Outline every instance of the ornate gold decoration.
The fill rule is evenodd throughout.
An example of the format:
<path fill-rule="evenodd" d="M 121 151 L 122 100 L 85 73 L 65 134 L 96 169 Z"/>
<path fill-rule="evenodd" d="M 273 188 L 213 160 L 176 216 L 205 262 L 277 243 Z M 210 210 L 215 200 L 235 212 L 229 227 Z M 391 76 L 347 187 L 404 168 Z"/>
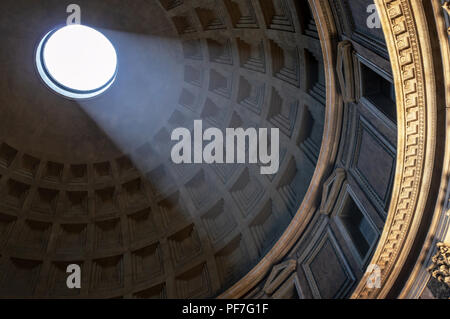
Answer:
<path fill-rule="evenodd" d="M 432 173 L 435 142 L 435 133 L 432 128 L 436 126 L 436 98 L 431 49 L 429 38 L 419 36 L 426 34 L 426 23 L 421 4 L 411 0 L 375 0 L 379 12 L 391 60 L 395 84 L 398 115 L 398 143 L 396 175 L 390 208 L 384 230 L 373 258 L 370 264 L 377 265 L 381 271 L 381 289 L 367 287 L 367 272 L 360 282 L 352 297 L 357 298 L 385 298 L 392 288 L 412 249 L 424 212 Z"/>
<path fill-rule="evenodd" d="M 450 61 L 449 57 L 450 49 L 450 44 L 445 20 L 446 16 L 442 11 L 442 6 L 441 1 L 431 1 L 434 18 L 436 24 L 437 38 L 435 33 L 424 35 L 427 37 L 433 39 L 439 43 L 442 66 L 436 66 L 442 69 L 444 77 L 444 82 L 440 89 L 445 96 L 445 104 L 440 106 L 442 117 L 446 118 L 446 129 L 439 139 L 442 140 L 440 144 L 445 146 L 445 152 L 442 161 L 442 170 L 440 174 L 440 185 L 439 190 L 435 195 L 435 206 L 432 219 L 427 236 L 422 245 L 421 252 L 417 259 L 414 267 L 410 273 L 408 281 L 405 283 L 402 291 L 398 297 L 401 298 L 419 298 L 424 289 L 428 283 L 427 267 L 431 262 L 431 251 L 434 249 L 436 240 L 442 242 L 450 243 L 450 224 L 448 220 L 448 203 L 448 177 L 450 174 L 450 144 L 445 142 L 449 140 L 450 114 Z M 442 108 L 446 105 L 446 109 Z"/>
<path fill-rule="evenodd" d="M 368 284 L 369 273 L 365 273 L 351 298 L 386 298 L 397 283 L 398 278 L 413 250 L 420 231 L 429 194 L 435 158 L 437 114 L 436 88 L 432 48 L 426 15 L 422 2 L 414 0 L 375 0 L 382 24 L 391 61 L 396 93 L 397 108 L 398 138 L 396 173 L 389 212 L 382 235 L 370 265 L 376 265 L 380 268 L 381 288 L 371 288 Z M 340 120 L 339 106 L 340 98 L 336 91 L 337 78 L 334 74 L 336 57 L 333 52 L 337 46 L 335 39 L 336 31 L 331 18 L 329 4 L 322 0 L 309 0 L 320 34 L 327 79 L 327 105 L 326 122 L 323 143 L 315 174 L 305 199 L 287 230 L 273 248 L 257 266 L 239 282 L 220 297 L 237 298 L 242 296 L 253 288 L 270 271 L 271 267 L 285 256 L 305 230 L 306 224 L 317 210 L 314 206 L 314 201 L 318 196 L 317 188 L 321 190 L 323 185 L 322 181 L 335 157 L 336 146 L 332 140 L 336 133 L 329 135 L 331 127 L 336 128 Z"/>
<path fill-rule="evenodd" d="M 432 258 L 433 263 L 428 269 L 432 276 L 441 282 L 445 283 L 450 285 L 450 245 L 443 243 L 437 243 L 437 253 Z"/>

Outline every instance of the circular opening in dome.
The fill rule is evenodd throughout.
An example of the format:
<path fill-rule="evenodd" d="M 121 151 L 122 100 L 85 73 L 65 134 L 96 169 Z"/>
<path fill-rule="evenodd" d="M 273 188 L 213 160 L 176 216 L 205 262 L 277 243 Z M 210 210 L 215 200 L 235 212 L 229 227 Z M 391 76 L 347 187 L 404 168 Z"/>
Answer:
<path fill-rule="evenodd" d="M 43 80 L 50 88 L 58 93 L 70 98 L 77 99 L 82 99 L 91 98 L 100 94 L 107 90 L 113 83 L 117 74 L 117 56 L 115 48 L 109 40 L 100 32 L 92 28 L 81 25 L 69 25 L 54 30 L 45 35 L 38 47 L 36 55 L 36 62 L 38 71 Z"/>

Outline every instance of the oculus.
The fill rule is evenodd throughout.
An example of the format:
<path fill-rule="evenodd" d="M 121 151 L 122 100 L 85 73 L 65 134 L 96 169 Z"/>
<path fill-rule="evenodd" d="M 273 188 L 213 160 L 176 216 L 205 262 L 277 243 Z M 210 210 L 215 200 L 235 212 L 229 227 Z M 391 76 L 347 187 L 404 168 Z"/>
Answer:
<path fill-rule="evenodd" d="M 106 91 L 114 82 L 117 74 L 118 64 L 116 51 L 109 39 L 100 32 L 90 27 L 82 25 L 74 24 L 55 29 L 46 34 L 39 44 L 36 53 L 36 64 L 39 74 L 48 87 L 54 91 L 66 97 L 73 99 L 85 99 L 94 97 Z"/>

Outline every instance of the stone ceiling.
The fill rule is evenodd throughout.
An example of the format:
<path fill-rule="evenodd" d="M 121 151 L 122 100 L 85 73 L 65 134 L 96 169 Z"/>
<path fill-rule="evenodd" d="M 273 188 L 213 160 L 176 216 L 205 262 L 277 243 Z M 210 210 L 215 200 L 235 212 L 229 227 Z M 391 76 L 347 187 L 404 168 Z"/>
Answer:
<path fill-rule="evenodd" d="M 49 91 L 36 74 L 33 57 L 36 45 L 49 30 L 65 22 L 67 3 L 55 0 L 3 0 L 0 12 L 0 36 L 4 42 L 0 48 L 0 270 L 0 297 L 157 297 L 190 298 L 215 296 L 240 278 L 264 256 L 286 227 L 299 206 L 309 184 L 319 152 L 322 138 L 325 96 L 322 57 L 317 32 L 307 5 L 290 0 L 225 0 L 221 1 L 141 0 L 125 1 L 77 0 L 82 9 L 82 23 L 98 28 L 110 38 L 119 53 L 119 73 L 116 83 L 104 95 L 90 101 L 78 102 L 67 100 Z M 170 132 L 179 125 L 191 128 L 195 119 L 201 119 L 214 127 L 278 127 L 280 131 L 280 170 L 275 176 L 261 176 L 257 165 L 175 165 L 170 162 Z M 83 284 L 81 290 L 71 291 L 65 285 L 65 267 L 71 263 L 82 264 Z"/>

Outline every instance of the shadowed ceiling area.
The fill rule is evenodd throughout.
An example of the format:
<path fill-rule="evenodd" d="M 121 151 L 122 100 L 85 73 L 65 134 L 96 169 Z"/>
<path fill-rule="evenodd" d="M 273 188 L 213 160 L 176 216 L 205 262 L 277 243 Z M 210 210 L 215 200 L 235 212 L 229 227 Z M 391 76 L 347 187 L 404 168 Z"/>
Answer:
<path fill-rule="evenodd" d="M 66 99 L 51 92 L 41 81 L 36 71 L 33 57 L 37 44 L 46 33 L 66 21 L 66 1 L 3 0 L 0 6 L 0 34 L 3 41 L 0 54 L 0 297 L 195 298 L 216 296 L 235 283 L 260 261 L 285 230 L 300 205 L 310 183 L 321 148 L 326 94 L 321 47 L 314 19 L 306 1 L 266 0 L 225 0 L 221 1 L 143 0 L 124 1 L 78 0 L 82 14 L 82 23 L 98 29 L 110 39 L 118 51 L 119 69 L 117 80 L 109 90 L 95 99 L 79 102 Z M 231 128 L 280 128 L 280 169 L 275 175 L 261 175 L 259 164 L 174 164 L 170 157 L 172 131 L 178 127 L 192 128 L 196 119 L 202 119 L 204 127 Z M 78 263 L 82 269 L 82 288 L 70 291 L 66 285 L 66 266 Z"/>

